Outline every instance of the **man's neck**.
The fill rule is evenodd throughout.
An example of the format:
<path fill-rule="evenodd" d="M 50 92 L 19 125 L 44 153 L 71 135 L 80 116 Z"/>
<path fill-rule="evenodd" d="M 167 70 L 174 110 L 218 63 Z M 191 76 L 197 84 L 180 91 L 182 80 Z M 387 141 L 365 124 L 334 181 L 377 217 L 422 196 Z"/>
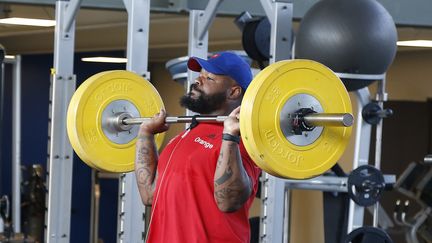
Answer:
<path fill-rule="evenodd" d="M 228 106 L 221 107 L 221 108 L 205 114 L 201 114 L 201 116 L 227 116 L 239 105 L 226 105 Z"/>

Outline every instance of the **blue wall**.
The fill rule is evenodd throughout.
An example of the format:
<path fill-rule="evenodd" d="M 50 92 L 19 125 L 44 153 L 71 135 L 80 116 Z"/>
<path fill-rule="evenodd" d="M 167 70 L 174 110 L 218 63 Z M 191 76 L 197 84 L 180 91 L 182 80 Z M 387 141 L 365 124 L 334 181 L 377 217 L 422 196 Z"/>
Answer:
<path fill-rule="evenodd" d="M 48 109 L 50 82 L 50 70 L 53 65 L 53 55 L 48 53 L 43 55 L 28 55 L 22 56 L 22 116 L 22 135 L 21 156 L 23 165 L 42 164 L 46 172 L 48 131 Z M 71 242 L 89 242 L 89 234 L 91 179 L 91 169 L 75 156 L 73 170 L 72 206 L 71 219 Z M 7 194 L 11 199 L 11 151 L 12 105 L 11 101 L 12 85 L 11 65 L 6 65 L 4 95 L 4 115 L 2 131 L 2 139 L 0 161 L 0 196 Z M 109 179 L 102 179 L 101 184 L 101 191 L 99 236 L 106 242 L 116 242 L 117 212 L 117 201 L 118 185 L 117 180 Z M 101 55 L 122 57 L 125 53 L 120 52 L 90 53 L 75 53 L 74 71 L 77 76 L 77 86 L 86 79 L 92 75 L 106 70 L 125 69 L 125 64 L 86 63 L 81 61 L 81 57 Z"/>

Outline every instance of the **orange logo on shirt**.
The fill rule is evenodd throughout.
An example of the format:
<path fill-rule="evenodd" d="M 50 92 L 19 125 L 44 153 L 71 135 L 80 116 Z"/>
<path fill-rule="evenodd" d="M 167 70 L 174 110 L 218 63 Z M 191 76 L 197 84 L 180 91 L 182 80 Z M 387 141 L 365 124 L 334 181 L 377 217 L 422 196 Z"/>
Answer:
<path fill-rule="evenodd" d="M 194 141 L 195 142 L 200 144 L 204 146 L 204 148 L 209 149 L 213 148 L 213 144 L 210 143 L 204 140 L 199 137 L 196 137 Z"/>

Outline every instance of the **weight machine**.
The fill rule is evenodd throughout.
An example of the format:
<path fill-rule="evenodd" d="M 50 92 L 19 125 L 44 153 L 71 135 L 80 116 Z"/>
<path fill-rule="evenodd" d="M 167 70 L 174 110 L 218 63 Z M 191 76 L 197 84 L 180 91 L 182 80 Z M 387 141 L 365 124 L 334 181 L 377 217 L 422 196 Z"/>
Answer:
<path fill-rule="evenodd" d="M 403 195 L 410 199 L 403 202 L 399 199 L 397 200 L 393 214 L 393 219 L 398 228 L 402 228 L 405 233 L 405 238 L 407 243 L 418 243 L 423 242 L 427 243 L 432 242 L 432 235 L 431 231 L 432 227 L 432 202 L 431 198 L 432 190 L 432 166 L 431 155 L 427 155 L 422 162 L 418 163 L 414 162 L 410 163 L 398 179 L 395 185 L 395 189 Z M 411 216 L 407 216 L 413 214 L 408 210 L 413 208 L 413 201 L 419 209 Z"/>

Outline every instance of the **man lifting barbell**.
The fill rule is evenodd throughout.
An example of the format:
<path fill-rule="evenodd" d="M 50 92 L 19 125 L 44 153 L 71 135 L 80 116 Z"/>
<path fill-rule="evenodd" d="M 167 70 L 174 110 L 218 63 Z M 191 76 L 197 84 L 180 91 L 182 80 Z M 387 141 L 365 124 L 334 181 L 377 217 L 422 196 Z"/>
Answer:
<path fill-rule="evenodd" d="M 233 237 L 233 242 L 247 242 L 249 237 L 248 230 L 247 212 L 255 192 L 259 170 L 254 164 L 271 175 L 283 178 L 304 179 L 320 175 L 332 167 L 340 157 L 348 144 L 353 122 L 351 103 L 347 92 L 341 80 L 328 68 L 317 62 L 309 60 L 286 60 L 271 64 L 259 73 L 251 83 L 250 67 L 234 54 L 223 52 L 206 61 L 196 58 L 189 59 L 189 69 L 201 72 L 190 92 L 182 100 L 183 106 L 208 116 L 188 117 L 166 117 L 162 100 L 157 91 L 151 83 L 135 73 L 122 70 L 106 71 L 93 75 L 80 85 L 71 99 L 67 115 L 67 129 L 70 142 L 78 156 L 92 168 L 103 171 L 118 173 L 136 170 L 141 194 L 145 203 L 152 203 L 154 212 L 150 226 L 150 241 L 190 242 L 185 237 L 194 237 L 198 241 L 227 241 L 225 237 Z M 193 126 L 171 141 L 159 157 L 156 150 L 162 144 L 166 123 L 192 122 Z M 197 121 L 202 123 L 193 129 Z M 241 101 L 241 111 L 237 108 Z M 239 131 L 243 137 L 240 142 Z"/>
<path fill-rule="evenodd" d="M 187 67 L 193 71 L 200 72 L 199 76 L 191 86 L 190 92 L 181 98 L 181 105 L 195 112 L 209 116 L 217 116 L 228 115 L 223 124 L 217 123 L 192 123 L 190 127 L 173 139 L 158 157 L 154 135 L 166 131 L 169 127 L 165 122 L 166 114 L 163 109 L 152 119 L 141 124 L 136 145 L 136 157 L 135 170 L 139 191 L 144 204 L 153 206 L 147 242 L 250 242 L 248 212 L 256 193 L 260 170 L 249 156 L 241 142 L 239 123 L 238 119 L 242 97 L 252 79 L 252 75 L 248 64 L 234 53 L 222 52 L 211 57 L 208 61 L 197 58 L 190 58 Z"/>

